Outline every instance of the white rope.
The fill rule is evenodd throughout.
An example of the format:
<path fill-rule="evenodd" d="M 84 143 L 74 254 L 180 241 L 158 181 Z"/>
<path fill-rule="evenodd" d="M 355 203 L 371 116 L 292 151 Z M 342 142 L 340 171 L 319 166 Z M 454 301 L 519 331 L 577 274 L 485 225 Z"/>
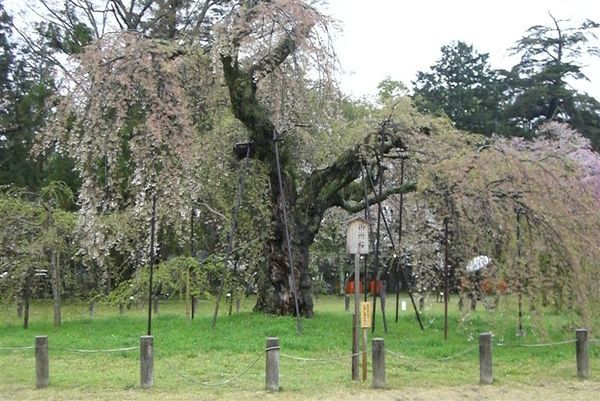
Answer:
<path fill-rule="evenodd" d="M 477 348 L 479 347 L 475 346 L 474 346 L 469 348 L 464 351 L 451 356 L 442 358 L 436 359 L 436 361 L 444 361 L 448 360 L 455 359 L 472 351 Z"/>
<path fill-rule="evenodd" d="M 55 349 L 66 351 L 80 353 L 107 353 L 116 352 L 129 351 L 139 349 L 139 347 L 135 346 L 137 347 L 131 347 L 112 349 L 84 349 L 62 348 L 57 348 Z"/>
<path fill-rule="evenodd" d="M 36 347 L 34 346 L 24 346 L 22 347 L 0 347 L 0 350 L 21 350 L 32 349 Z"/>
<path fill-rule="evenodd" d="M 396 357 L 403 359 L 419 362 L 425 363 L 438 362 L 442 362 L 450 360 L 455 359 L 472 351 L 478 347 L 476 346 L 472 346 L 463 351 L 460 352 L 447 357 L 440 358 L 436 359 L 424 359 L 409 357 L 393 351 L 386 349 L 386 352 Z"/>
<path fill-rule="evenodd" d="M 576 342 L 578 340 L 566 340 L 564 341 L 551 343 L 535 344 L 517 344 L 518 347 L 545 347 L 554 346 L 572 343 Z"/>
<path fill-rule="evenodd" d="M 298 357 L 285 354 L 281 354 L 281 357 L 283 357 L 294 360 L 306 362 L 310 362 L 323 363 L 335 361 L 342 360 L 350 358 L 361 355 L 370 351 L 360 351 L 360 352 L 337 357 L 327 358 L 312 358 Z"/>
<path fill-rule="evenodd" d="M 196 384 L 209 387 L 212 386 L 219 386 L 224 385 L 230 383 L 239 379 L 244 375 L 262 358 L 262 352 L 255 360 L 251 362 L 249 366 L 235 376 L 228 379 L 216 382 L 206 382 L 198 380 L 182 372 L 169 363 L 165 358 L 161 360 L 170 368 L 172 372 L 184 379 Z M 265 349 L 265 352 L 272 350 L 278 349 L 281 347 L 272 347 Z"/>

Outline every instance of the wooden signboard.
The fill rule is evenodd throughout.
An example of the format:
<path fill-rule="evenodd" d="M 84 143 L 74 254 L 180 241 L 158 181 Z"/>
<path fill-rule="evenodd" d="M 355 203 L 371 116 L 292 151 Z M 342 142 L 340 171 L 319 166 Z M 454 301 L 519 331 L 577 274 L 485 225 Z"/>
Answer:
<path fill-rule="evenodd" d="M 365 329 L 366 328 L 370 328 L 371 326 L 371 303 L 369 302 L 361 302 L 360 307 L 361 328 Z"/>
<path fill-rule="evenodd" d="M 359 292 L 360 284 L 360 279 L 359 268 L 361 256 L 369 253 L 369 225 L 367 220 L 361 217 L 356 217 L 348 221 L 346 246 L 348 254 L 354 254 L 355 265 L 354 268 L 354 308 L 353 325 L 352 374 L 353 380 L 359 380 L 359 320 L 360 318 L 361 327 L 366 327 L 370 327 L 370 305 L 366 306 L 366 311 L 359 308 L 360 298 Z M 363 331 L 363 380 L 366 380 L 366 328 Z M 368 319 L 366 326 L 364 319 Z"/>
<path fill-rule="evenodd" d="M 348 254 L 369 254 L 369 228 L 368 221 L 361 217 L 356 217 L 348 221 L 347 232 L 347 240 L 346 244 Z"/>

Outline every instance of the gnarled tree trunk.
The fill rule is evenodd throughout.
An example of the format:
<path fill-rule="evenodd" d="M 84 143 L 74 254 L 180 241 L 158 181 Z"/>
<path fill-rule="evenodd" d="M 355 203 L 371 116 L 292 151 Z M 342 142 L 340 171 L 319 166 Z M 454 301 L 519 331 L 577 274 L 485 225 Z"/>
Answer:
<path fill-rule="evenodd" d="M 269 112 L 257 99 L 257 76 L 266 76 L 284 61 L 296 48 L 294 28 L 288 36 L 282 38 L 279 44 L 272 48 L 271 56 L 249 66 L 242 66 L 235 54 L 222 54 L 221 59 L 225 81 L 228 88 L 233 113 L 246 127 L 255 146 L 254 158 L 264 163 L 269 170 L 273 219 L 275 228 L 273 239 L 268 244 L 268 265 L 259 282 L 259 297 L 254 309 L 275 314 L 295 314 L 290 264 L 285 236 L 283 216 L 283 199 L 285 199 L 289 220 L 295 283 L 298 297 L 300 314 L 310 318 L 313 314 L 313 304 L 311 292 L 311 278 L 309 272 L 309 248 L 318 232 L 325 210 L 337 205 L 349 211 L 356 212 L 364 209 L 362 186 L 355 181 L 360 175 L 365 162 L 372 164 L 373 160 L 363 160 L 360 150 L 362 144 L 349 149 L 327 168 L 314 171 L 298 186 L 287 162 L 285 141 L 282 145 L 281 172 L 284 198 L 280 192 L 276 160 L 274 156 L 273 141 L 276 130 Z M 404 144 L 396 133 L 396 128 L 385 123 L 379 132 L 386 138 L 384 152 L 394 148 L 404 148 Z M 414 182 L 403 186 L 389 189 L 379 198 L 369 200 L 370 204 L 384 199 L 391 194 L 415 190 Z M 303 31 L 307 27 L 301 27 L 296 31 Z"/>

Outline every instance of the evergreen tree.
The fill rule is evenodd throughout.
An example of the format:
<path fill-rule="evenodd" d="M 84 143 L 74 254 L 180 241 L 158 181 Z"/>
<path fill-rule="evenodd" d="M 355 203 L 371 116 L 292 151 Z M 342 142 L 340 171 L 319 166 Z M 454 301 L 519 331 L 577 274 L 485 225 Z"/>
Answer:
<path fill-rule="evenodd" d="M 600 145 L 600 103 L 592 97 L 578 92 L 569 85 L 570 80 L 588 80 L 582 69 L 581 59 L 584 55 L 599 56 L 600 50 L 589 42 L 598 38 L 594 32 L 600 25 L 589 19 L 578 25 L 568 25 L 568 20 L 558 20 L 550 14 L 552 26 L 537 25 L 530 27 L 524 37 L 520 39 L 512 49 L 515 54 L 521 54 L 521 61 L 511 70 L 510 89 L 511 104 L 506 109 L 507 116 L 513 125 L 525 131 L 535 131 L 543 122 L 552 120 L 569 123 L 592 141 L 593 146 L 598 149 Z"/>
<path fill-rule="evenodd" d="M 502 132 L 501 104 L 503 103 L 503 82 L 499 73 L 491 68 L 488 61 L 488 53 L 479 53 L 471 46 L 460 41 L 441 47 L 442 56 L 436 63 L 430 67 L 431 72 L 417 72 L 417 80 L 413 82 L 414 100 L 420 111 L 434 113 L 444 113 L 456 124 L 457 128 L 488 135 L 494 132 Z"/>

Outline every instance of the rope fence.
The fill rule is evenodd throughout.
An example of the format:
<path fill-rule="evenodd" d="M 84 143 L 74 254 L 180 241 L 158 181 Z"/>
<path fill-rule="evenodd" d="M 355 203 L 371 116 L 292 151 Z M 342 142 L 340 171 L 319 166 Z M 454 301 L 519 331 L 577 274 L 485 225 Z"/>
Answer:
<path fill-rule="evenodd" d="M 392 351 L 386 349 L 386 353 L 388 353 L 393 356 L 398 358 L 416 362 L 425 363 L 429 363 L 444 362 L 456 359 L 473 351 L 477 349 L 477 346 L 472 346 L 458 353 L 451 355 L 447 357 L 432 359 L 427 359 L 410 357 L 397 352 Z"/>
<path fill-rule="evenodd" d="M 265 374 L 266 389 L 270 391 L 279 391 L 279 376 L 280 358 L 306 363 L 323 364 L 332 362 L 348 360 L 371 353 L 372 357 L 373 388 L 385 388 L 385 354 L 396 358 L 425 364 L 432 363 L 443 363 L 452 361 L 475 352 L 479 347 L 480 384 L 489 384 L 493 383 L 492 366 L 492 347 L 507 348 L 527 348 L 531 349 L 575 344 L 577 376 L 583 379 L 589 378 L 589 344 L 600 344 L 600 339 L 588 337 L 588 331 L 584 329 L 576 330 L 575 339 L 535 344 L 520 344 L 492 343 L 492 333 L 480 333 L 479 338 L 479 345 L 472 345 L 451 355 L 439 358 L 412 357 L 384 347 L 384 339 L 380 338 L 373 339 L 372 347 L 359 352 L 321 358 L 301 356 L 282 353 L 278 337 L 267 338 L 266 347 L 250 359 L 248 363 L 243 365 L 237 360 L 237 368 L 241 369 L 236 373 L 214 373 L 223 380 L 209 381 L 203 380 L 183 371 L 167 358 L 167 353 L 158 352 L 158 362 L 166 367 L 170 372 L 187 381 L 205 387 L 213 387 L 224 386 L 240 380 L 251 371 L 264 356 L 266 361 Z M 49 346 L 47 336 L 36 336 L 34 346 L 0 347 L 1 351 L 18 351 L 35 349 L 36 375 L 36 384 L 38 388 L 48 387 L 49 383 L 49 350 L 86 354 L 96 354 L 134 351 L 139 349 L 140 357 L 140 379 L 142 389 L 152 388 L 154 381 L 154 358 L 156 354 L 152 336 L 141 336 L 139 346 L 102 349 L 86 349 Z"/>
<path fill-rule="evenodd" d="M 557 346 L 567 344 L 572 344 L 577 342 L 577 340 L 573 339 L 571 340 L 567 340 L 556 342 L 549 343 L 533 344 L 513 344 L 499 343 L 495 343 L 494 346 L 496 346 L 506 348 L 519 348 L 517 347 L 524 348 L 549 347 Z"/>
<path fill-rule="evenodd" d="M 202 381 L 195 378 L 188 374 L 183 372 L 168 362 L 166 358 L 159 360 L 163 363 L 165 363 L 174 374 L 192 383 L 207 387 L 213 387 L 222 386 L 239 380 L 254 367 L 259 360 L 263 357 L 262 351 L 248 366 L 239 373 L 232 377 L 228 379 L 220 381 L 212 382 Z M 271 349 L 280 349 L 278 347 Z M 266 352 L 270 349 L 266 349 L 265 352 Z"/>
<path fill-rule="evenodd" d="M 341 356 L 334 357 L 328 358 L 313 358 L 299 357 L 286 354 L 281 354 L 281 358 L 282 357 L 293 360 L 304 362 L 325 363 L 338 361 L 343 360 L 350 359 L 356 356 L 361 356 L 366 353 L 370 352 L 372 350 L 365 350 L 367 351 L 362 351 Z"/>
<path fill-rule="evenodd" d="M 31 349 L 36 348 L 33 346 L 24 346 L 20 347 L 0 347 L 0 350 L 7 351 L 14 351 Z"/>
<path fill-rule="evenodd" d="M 136 347 L 130 347 L 110 349 L 84 349 L 64 348 L 52 347 L 51 349 L 76 353 L 106 353 L 123 352 L 135 350 L 139 350 L 139 347 L 135 346 Z"/>

